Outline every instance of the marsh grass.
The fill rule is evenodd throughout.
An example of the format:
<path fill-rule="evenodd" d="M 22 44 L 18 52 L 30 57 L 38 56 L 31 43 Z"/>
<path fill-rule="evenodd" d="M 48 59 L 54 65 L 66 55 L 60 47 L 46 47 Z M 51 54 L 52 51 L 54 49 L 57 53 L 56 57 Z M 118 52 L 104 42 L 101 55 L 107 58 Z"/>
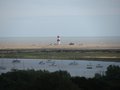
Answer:
<path fill-rule="evenodd" d="M 114 60 L 119 61 L 120 59 L 120 51 L 116 50 L 111 51 L 113 50 L 72 50 L 74 51 L 68 50 L 70 51 L 62 50 L 46 50 L 48 51 L 44 50 L 42 51 L 40 50 L 36 51 L 32 50 L 34 51 L 29 51 L 29 50 L 26 52 L 25 53 L 23 49 L 22 51 L 20 50 L 15 50 L 15 52 L 11 51 L 8 52 L 10 53 L 4 53 L 0 51 L 0 58 L 26 58 L 31 59 L 29 58 L 34 59 L 63 59 L 67 60 L 67 59 L 71 60 L 69 59 L 74 60 L 82 60 L 80 59 L 85 60 L 83 59 L 92 60 Z"/>

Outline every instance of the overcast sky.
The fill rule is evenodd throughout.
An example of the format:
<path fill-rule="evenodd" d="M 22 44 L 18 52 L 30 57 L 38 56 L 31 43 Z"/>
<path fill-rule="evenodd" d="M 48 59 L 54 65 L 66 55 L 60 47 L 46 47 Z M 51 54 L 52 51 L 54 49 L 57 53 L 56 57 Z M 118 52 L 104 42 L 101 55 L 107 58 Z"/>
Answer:
<path fill-rule="evenodd" d="M 0 37 L 17 37 L 15 36 L 22 37 L 36 37 L 47 36 L 45 37 L 51 36 L 55 36 L 59 35 L 64 36 L 91 36 L 120 36 L 120 0 L 0 0 Z"/>

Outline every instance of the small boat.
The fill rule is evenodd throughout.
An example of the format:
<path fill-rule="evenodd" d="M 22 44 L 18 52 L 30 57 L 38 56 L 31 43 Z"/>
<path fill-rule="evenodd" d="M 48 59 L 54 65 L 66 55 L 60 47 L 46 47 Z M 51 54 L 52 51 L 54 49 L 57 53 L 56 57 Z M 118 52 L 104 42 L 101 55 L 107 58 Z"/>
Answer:
<path fill-rule="evenodd" d="M 87 65 L 86 69 L 87 68 L 88 69 L 92 69 L 92 65 L 91 64 Z"/>
<path fill-rule="evenodd" d="M 95 67 L 98 68 L 103 68 L 103 66 L 99 64 Z"/>
<path fill-rule="evenodd" d="M 12 63 L 20 63 L 20 60 L 13 60 Z"/>
<path fill-rule="evenodd" d="M 69 65 L 78 65 L 78 63 L 74 61 L 74 62 L 69 63 Z"/>
<path fill-rule="evenodd" d="M 45 63 L 42 61 L 39 62 L 40 65 L 44 65 Z"/>
<path fill-rule="evenodd" d="M 53 61 L 49 59 L 49 60 L 46 61 L 46 63 L 54 63 L 56 61 Z"/>
<path fill-rule="evenodd" d="M 50 66 L 58 66 L 54 63 L 56 62 L 54 62 L 49 65 Z"/>

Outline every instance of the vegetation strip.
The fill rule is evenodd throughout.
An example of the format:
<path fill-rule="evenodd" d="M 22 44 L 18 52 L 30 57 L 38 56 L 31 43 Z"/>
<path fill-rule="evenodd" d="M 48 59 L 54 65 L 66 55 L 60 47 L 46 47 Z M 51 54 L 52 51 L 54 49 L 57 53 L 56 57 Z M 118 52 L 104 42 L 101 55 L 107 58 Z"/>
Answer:
<path fill-rule="evenodd" d="M 69 60 L 67 59 L 71 60 L 69 59 L 76 60 L 85 60 L 83 59 L 90 60 L 109 60 L 120 61 L 120 49 L 90 49 L 92 50 L 88 49 L 89 50 L 85 49 L 83 50 L 75 49 L 77 50 L 73 49 L 8 49 L 8 50 L 6 49 L 4 50 L 0 50 L 0 58 L 26 58 L 31 59 L 29 58 L 34 59 L 62 59 Z"/>
<path fill-rule="evenodd" d="M 107 67 L 107 72 L 106 70 L 105 75 L 102 75 L 97 73 L 96 72 L 95 77 L 91 78 L 79 77 L 80 76 L 72 77 L 68 72 L 64 71 L 58 71 L 52 72 L 37 70 L 39 71 L 31 70 L 14 70 L 11 72 L 4 73 L 0 75 L 0 90 L 120 90 L 120 68 L 119 66 L 115 66 L 109 65 L 111 66 Z"/>

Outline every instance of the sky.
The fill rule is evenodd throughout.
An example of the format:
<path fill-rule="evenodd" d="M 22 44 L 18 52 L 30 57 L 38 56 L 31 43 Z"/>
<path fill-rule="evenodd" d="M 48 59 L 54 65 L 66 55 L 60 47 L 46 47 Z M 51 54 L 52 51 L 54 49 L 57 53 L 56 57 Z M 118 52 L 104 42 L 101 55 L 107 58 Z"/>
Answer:
<path fill-rule="evenodd" d="M 39 37 L 58 36 L 56 35 L 65 36 L 74 36 L 84 37 L 88 37 L 115 36 L 120 36 L 120 0 L 0 0 L 0 37 Z"/>

